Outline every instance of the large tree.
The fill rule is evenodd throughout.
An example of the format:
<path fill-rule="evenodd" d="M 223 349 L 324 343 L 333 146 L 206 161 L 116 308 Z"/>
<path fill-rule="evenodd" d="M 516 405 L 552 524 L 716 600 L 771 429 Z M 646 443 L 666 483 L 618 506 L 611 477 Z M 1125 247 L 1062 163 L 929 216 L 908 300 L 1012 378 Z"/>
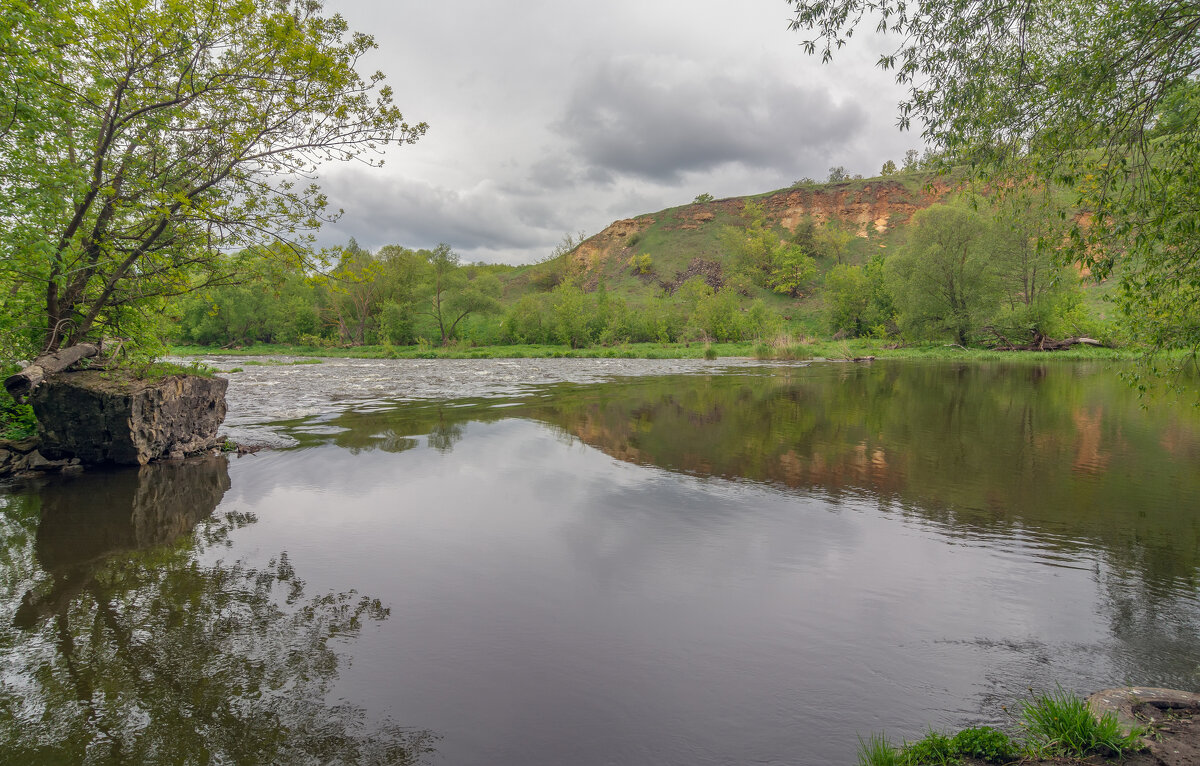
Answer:
<path fill-rule="evenodd" d="M 286 242 L 293 258 L 303 258 L 308 235 L 333 215 L 313 178 L 321 163 L 356 159 L 374 163 L 385 144 L 414 142 L 426 128 L 405 123 L 380 72 L 363 78 L 355 67 L 374 42 L 370 36 L 350 32 L 341 16 L 324 14 L 317 0 L 1 0 L 0 71 L 8 80 L 0 105 L 0 327 L 10 354 L 46 351 L 104 333 L 149 335 L 140 314 L 167 296 L 236 279 L 227 251 L 268 242 Z"/>
<path fill-rule="evenodd" d="M 498 297 L 502 290 L 498 279 L 494 274 L 472 266 L 460 265 L 460 257 L 450 249 L 449 245 L 441 243 L 429 255 L 429 266 L 424 284 L 419 288 L 414 311 L 431 319 L 437 324 L 441 345 L 446 345 L 455 337 L 459 324 L 471 314 L 488 314 L 499 310 Z"/>
<path fill-rule="evenodd" d="M 917 212 L 912 218 L 908 243 L 886 263 L 891 276 L 891 286 L 900 324 L 907 334 L 917 337 L 950 335 L 960 344 L 966 345 L 973 335 L 994 312 L 1000 294 L 991 254 L 986 246 L 988 228 L 985 220 L 963 203 L 953 205 L 938 204 Z"/>
<path fill-rule="evenodd" d="M 922 125 L 926 140 L 951 161 L 971 163 L 983 177 L 1008 173 L 1008 183 L 1065 184 L 1076 191 L 1076 204 L 1086 213 L 1076 223 L 1074 255 L 1100 277 L 1119 276 L 1121 304 L 1154 347 L 1177 345 L 1200 347 L 1200 324 L 1195 307 L 1200 296 L 1200 165 L 1200 99 L 1197 95 L 1200 66 L 1200 5 L 1193 0 L 941 0 L 787 0 L 796 12 L 791 26 L 813 34 L 803 45 L 828 61 L 862 23 L 872 24 L 898 41 L 878 61 L 910 90 L 900 106 L 900 126 Z"/>

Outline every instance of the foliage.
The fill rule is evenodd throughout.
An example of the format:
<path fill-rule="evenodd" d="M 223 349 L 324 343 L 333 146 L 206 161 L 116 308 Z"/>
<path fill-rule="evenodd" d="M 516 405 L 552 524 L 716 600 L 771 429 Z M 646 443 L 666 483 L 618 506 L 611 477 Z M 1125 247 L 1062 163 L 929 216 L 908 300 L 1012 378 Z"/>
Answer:
<path fill-rule="evenodd" d="M 454 337 L 458 325 L 467 317 L 475 313 L 492 313 L 499 310 L 500 283 L 494 274 L 475 267 L 461 267 L 459 256 L 445 243 L 438 245 L 429 256 L 430 269 L 426 280 L 419 290 L 414 312 L 432 318 L 437 325 L 441 344 L 445 345 Z"/>
<path fill-rule="evenodd" d="M 1065 219 L 1044 196 L 1014 194 L 1000 201 L 995 211 L 988 247 L 1000 280 L 1001 310 L 994 319 L 997 334 L 1024 343 L 1036 343 L 1044 338 L 1074 334 L 1082 320 L 1078 308 L 1080 296 L 1079 278 L 1073 270 L 1064 264 L 1060 253 L 1066 242 L 1068 225 Z"/>
<path fill-rule="evenodd" d="M 836 263 L 841 264 L 846 253 L 847 248 L 854 238 L 854 234 L 836 221 L 830 220 L 814 234 L 815 244 L 821 254 L 832 258 Z"/>
<path fill-rule="evenodd" d="M 973 758 L 993 763 L 1008 763 L 1017 759 L 1021 753 L 1021 748 L 1004 732 L 989 726 L 969 727 L 955 734 L 951 741 L 951 748 L 954 755 L 961 758 Z"/>
<path fill-rule="evenodd" d="M 713 195 L 709 193 L 701 193 L 694 198 L 693 203 L 705 203 L 712 202 L 714 199 Z"/>
<path fill-rule="evenodd" d="M 836 183 L 850 180 L 850 175 L 846 170 L 844 166 L 834 166 L 829 168 L 829 171 L 827 179 L 829 183 Z"/>
<path fill-rule="evenodd" d="M 889 743 L 883 734 L 874 734 L 864 740 L 860 737 L 858 752 L 859 766 L 948 766 L 959 763 L 961 758 L 971 758 L 996 763 L 1008 763 L 1020 757 L 1021 749 L 1003 732 L 987 726 L 964 729 L 952 737 L 931 730 L 921 739 L 905 743 L 898 747 Z"/>
<path fill-rule="evenodd" d="M 1154 349 L 1200 346 L 1200 327 L 1194 308 L 1200 289 L 1200 181 L 1194 170 L 1200 163 L 1200 35 L 1200 12 L 1190 0 L 1153 0 L 1133 5 L 1105 0 L 1000 2 L 968 7 L 954 0 L 935 0 L 915 6 L 900 0 L 788 0 L 795 9 L 792 27 L 813 32 L 804 47 L 828 60 L 865 17 L 901 39 L 899 47 L 884 53 L 878 62 L 910 90 L 900 112 L 900 125 L 922 124 L 925 139 L 945 162 L 966 163 L 994 189 L 1065 184 L 1074 207 L 1086 213 L 1071 221 L 1071 252 L 1097 279 L 1116 278 L 1122 288 L 1114 294 L 1127 320 L 1136 325 L 1138 338 Z"/>
<path fill-rule="evenodd" d="M 922 739 L 912 742 L 906 742 L 902 749 L 902 763 L 914 766 L 943 766 L 956 763 L 956 758 L 951 738 L 931 730 Z"/>
<path fill-rule="evenodd" d="M 1021 714 L 1022 724 L 1028 733 L 1032 747 L 1045 754 L 1082 758 L 1093 754 L 1118 755 L 1141 749 L 1140 732 L 1134 730 L 1125 735 L 1114 714 L 1109 712 L 1098 718 L 1092 713 L 1085 700 L 1060 688 L 1053 692 L 1033 696 L 1032 700 L 1022 704 Z"/>
<path fill-rule="evenodd" d="M 273 242 L 289 243 L 274 253 L 295 262 L 304 260 L 306 235 L 331 217 L 318 186 L 294 181 L 329 160 L 368 160 L 383 144 L 415 142 L 426 126 L 405 124 L 380 73 L 363 78 L 354 67 L 375 45 L 370 35 L 350 34 L 342 17 L 322 15 L 318 0 L 196 3 L 129 0 L 66 0 L 43 18 L 51 3 L 36 3 L 36 9 L 5 1 L 4 66 L 13 97 L 1 97 L 0 217 L 8 223 L 0 243 L 0 313 L 24 342 L 15 354 L 58 348 L 105 332 L 144 340 L 157 326 L 144 317 L 168 297 L 238 281 L 239 273 L 223 252 Z"/>
<path fill-rule="evenodd" d="M 757 203 L 748 200 L 743 208 L 744 227 L 727 226 L 722 229 L 720 237 L 723 246 L 733 254 L 737 270 L 748 275 L 755 284 L 795 297 L 804 286 L 815 276 L 816 266 L 808 252 L 802 246 L 786 242 L 768 221 L 765 210 Z"/>
<path fill-rule="evenodd" d="M 632 256 L 628 262 L 633 274 L 638 275 L 647 275 L 652 273 L 654 269 L 651 256 L 647 252 L 643 254 Z"/>
<path fill-rule="evenodd" d="M 719 341 L 733 341 L 741 339 L 741 324 L 739 320 L 737 295 L 731 290 L 726 289 L 712 292 L 697 301 L 691 319 L 691 324 L 703 333 L 704 338 Z"/>
<path fill-rule="evenodd" d="M 817 271 L 816 263 L 803 249 L 795 245 L 783 245 L 775 249 L 771 256 L 770 285 L 774 291 L 794 297 L 798 297 L 802 289 L 811 282 Z"/>
<path fill-rule="evenodd" d="M 913 215 L 909 244 L 888 261 L 888 273 L 901 328 L 912 337 L 931 336 L 948 333 L 961 345 L 966 345 L 972 335 L 989 319 L 997 298 L 992 260 L 983 245 L 987 229 L 982 218 L 963 204 L 955 205 L 934 205 Z"/>
<path fill-rule="evenodd" d="M 870 292 L 864 269 L 860 266 L 850 266 L 842 264 L 834 267 L 825 276 L 824 292 L 826 311 L 830 328 L 835 333 L 843 333 L 853 336 L 861 336 L 867 334 L 869 325 L 868 310 L 870 303 Z"/>
<path fill-rule="evenodd" d="M 881 169 L 880 175 L 884 177 L 895 175 L 898 171 L 895 161 L 888 159 L 883 165 Z"/>
<path fill-rule="evenodd" d="M 0 439 L 18 440 L 27 438 L 36 434 L 37 422 L 30 405 L 14 401 L 11 397 L 3 396 L 0 400 Z"/>

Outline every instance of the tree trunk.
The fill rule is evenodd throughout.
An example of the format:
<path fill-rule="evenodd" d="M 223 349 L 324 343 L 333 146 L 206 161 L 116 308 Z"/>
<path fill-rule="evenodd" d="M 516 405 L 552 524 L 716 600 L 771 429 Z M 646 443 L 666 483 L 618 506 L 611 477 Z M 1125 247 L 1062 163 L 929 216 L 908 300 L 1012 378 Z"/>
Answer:
<path fill-rule="evenodd" d="M 103 343 L 80 343 L 39 357 L 19 372 L 5 379 L 4 384 L 6 391 L 19 403 L 24 402 L 27 395 L 35 388 L 43 382 L 46 376 L 65 370 L 82 359 L 97 356 L 102 352 Z"/>

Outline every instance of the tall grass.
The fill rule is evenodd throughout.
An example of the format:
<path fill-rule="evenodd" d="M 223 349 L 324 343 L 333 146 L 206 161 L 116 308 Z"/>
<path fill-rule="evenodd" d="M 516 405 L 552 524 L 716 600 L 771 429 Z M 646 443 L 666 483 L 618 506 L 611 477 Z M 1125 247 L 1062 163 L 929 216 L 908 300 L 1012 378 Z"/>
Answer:
<path fill-rule="evenodd" d="M 1024 741 L 1013 740 L 1005 732 L 986 726 L 964 729 L 952 737 L 932 731 L 919 740 L 893 746 L 882 733 L 858 739 L 858 766 L 947 766 L 971 759 L 999 764 L 1008 764 L 1031 758 L 1062 758 L 1080 760 L 1095 756 L 1121 758 L 1144 747 L 1139 729 L 1125 733 L 1112 713 L 1097 718 L 1082 698 L 1058 688 L 1055 692 L 1034 696 L 1020 707 L 1019 724 L 1025 734 Z"/>
<path fill-rule="evenodd" d="M 1141 748 L 1140 731 L 1136 730 L 1125 733 L 1114 715 L 1110 712 L 1098 718 L 1092 713 L 1085 700 L 1060 688 L 1053 692 L 1034 696 L 1032 700 L 1022 704 L 1021 717 L 1022 726 L 1026 729 L 1031 749 L 1042 754 L 1081 758 L 1094 754 L 1122 756 L 1126 753 Z"/>

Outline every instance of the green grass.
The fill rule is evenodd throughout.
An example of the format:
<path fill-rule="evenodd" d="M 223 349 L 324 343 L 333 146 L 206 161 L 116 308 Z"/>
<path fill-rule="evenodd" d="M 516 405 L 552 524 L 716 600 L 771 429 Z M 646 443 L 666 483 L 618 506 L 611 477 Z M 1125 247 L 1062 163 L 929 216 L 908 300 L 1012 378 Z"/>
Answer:
<path fill-rule="evenodd" d="M 181 356 L 286 356 L 340 358 L 454 358 L 705 358 L 710 347 L 717 357 L 752 357 L 782 360 L 839 359 L 873 356 L 880 359 L 938 359 L 972 361 L 1006 361 L 1043 362 L 1054 360 L 1081 360 L 1127 362 L 1141 358 L 1137 350 L 1099 348 L 1084 346 L 1057 352 L 1018 352 L 960 347 L 937 343 L 890 348 L 891 341 L 860 339 L 840 341 L 785 337 L 768 342 L 746 341 L 722 343 L 643 343 L 573 349 L 565 345 L 541 345 L 451 346 L 445 347 L 368 345 L 342 348 L 273 344 L 256 344 L 242 348 L 212 348 L 200 346 L 173 346 L 169 352 Z M 242 364 L 315 364 L 318 360 L 248 362 Z"/>
<path fill-rule="evenodd" d="M 411 359 L 425 358 L 468 359 L 503 358 L 639 358 L 658 359 L 681 358 L 706 358 L 706 348 L 711 348 L 716 357 L 748 357 L 753 355 L 754 343 L 745 342 L 703 344 L 699 342 L 662 344 L 656 343 L 627 344 L 607 347 L 600 346 L 577 349 L 564 345 L 452 346 L 448 347 L 412 346 L 362 346 L 346 348 L 323 348 L 308 346 L 260 344 L 238 349 L 220 349 L 197 346 L 176 346 L 171 348 L 171 354 L 183 356 L 304 356 L 338 358 L 388 358 Z M 250 361 L 241 363 L 250 366 L 256 362 Z M 316 363 L 300 361 L 291 363 Z"/>
<path fill-rule="evenodd" d="M 889 742 L 883 734 L 873 734 L 865 739 L 860 737 L 857 754 L 859 766 L 904 766 L 900 750 Z"/>
<path fill-rule="evenodd" d="M 210 367 L 198 361 L 194 361 L 187 364 L 180 364 L 162 361 L 138 362 L 129 364 L 125 369 L 135 378 L 141 380 L 156 380 L 175 375 L 191 375 L 203 377 L 213 377 L 217 371 Z"/>
<path fill-rule="evenodd" d="M 995 764 L 1009 764 L 1027 759 L 1050 758 L 1084 759 L 1096 755 L 1120 758 L 1143 747 L 1138 729 L 1125 734 L 1111 712 L 1098 718 L 1092 714 L 1085 700 L 1060 688 L 1052 693 L 1035 696 L 1021 707 L 1020 725 L 1025 734 L 1024 741 L 1013 740 L 1007 733 L 989 726 L 966 728 L 951 737 L 931 730 L 921 739 L 899 745 L 892 745 L 882 733 L 859 739 L 858 766 L 951 766 L 969 758 Z"/>
<path fill-rule="evenodd" d="M 1097 718 L 1088 707 L 1086 701 L 1059 688 L 1054 692 L 1034 696 L 1032 700 L 1022 705 L 1021 715 L 1022 725 L 1027 730 L 1030 749 L 1039 754 L 1083 758 L 1093 754 L 1120 756 L 1141 748 L 1140 731 L 1124 733 L 1114 714 L 1109 713 Z"/>

